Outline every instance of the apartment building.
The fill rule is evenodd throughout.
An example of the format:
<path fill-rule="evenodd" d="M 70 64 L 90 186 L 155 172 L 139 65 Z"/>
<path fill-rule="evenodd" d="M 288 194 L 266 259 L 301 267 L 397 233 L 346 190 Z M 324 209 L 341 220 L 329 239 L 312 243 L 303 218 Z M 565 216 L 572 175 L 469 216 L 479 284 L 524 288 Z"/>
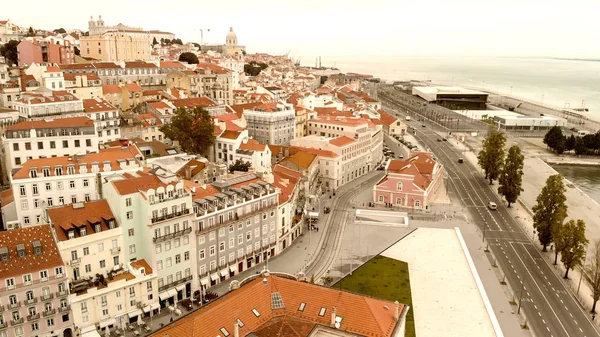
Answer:
<path fill-rule="evenodd" d="M 102 86 L 100 78 L 96 74 L 92 73 L 63 73 L 64 81 L 64 85 L 66 91 L 83 100 L 88 99 L 92 99 L 102 97 Z"/>
<path fill-rule="evenodd" d="M 126 172 L 135 172 L 142 167 L 143 156 L 134 144 L 128 146 L 103 149 L 97 153 L 28 160 L 12 177 L 11 182 L 17 210 L 18 219 L 16 223 L 8 224 L 9 229 L 17 227 L 27 227 L 47 221 L 45 211 L 54 206 L 66 205 L 86 201 L 102 199 L 102 192 L 98 187 L 103 177 Z"/>
<path fill-rule="evenodd" d="M 148 41 L 147 34 L 142 32 L 125 34 L 118 31 L 108 31 L 100 35 L 81 36 L 80 40 L 81 48 L 81 56 L 104 61 L 114 62 L 140 60 L 149 60 L 151 51 L 151 41 Z"/>
<path fill-rule="evenodd" d="M 93 99 L 87 99 L 83 100 L 83 103 L 85 115 L 94 121 L 95 126 L 98 138 L 98 143 L 101 144 L 120 139 L 120 121 L 118 109 L 102 98 L 97 98 Z"/>
<path fill-rule="evenodd" d="M 301 234 L 303 230 L 302 213 L 298 214 L 298 207 L 303 208 L 304 205 L 299 205 L 299 198 L 301 191 L 303 178 L 301 173 L 287 168 L 280 165 L 276 165 L 273 169 L 273 185 L 279 190 L 277 217 L 277 240 L 278 250 L 282 251 L 291 245 Z"/>
<path fill-rule="evenodd" d="M 30 336 L 74 336 L 74 319 L 68 300 L 69 295 L 64 264 L 55 242 L 49 225 L 42 225 L 33 227 L 0 232 L 0 262 L 2 266 L 0 274 L 0 309 L 0 336 L 6 337 L 11 336 L 23 337 Z"/>
<path fill-rule="evenodd" d="M 21 41 L 17 47 L 19 65 L 30 65 L 34 63 L 40 63 L 45 62 L 61 64 L 70 64 L 74 63 L 74 49 L 70 42 L 66 40 L 52 42 L 36 38 L 28 38 L 25 40 Z"/>
<path fill-rule="evenodd" d="M 60 254 L 66 263 L 66 271 L 70 286 L 70 302 L 74 315 L 74 324 L 83 330 L 88 326 L 98 326 L 101 332 L 111 326 L 118 326 L 138 320 L 144 314 L 141 309 L 153 307 L 158 311 L 158 290 L 155 271 L 143 260 L 132 264 L 125 262 L 123 247 L 124 234 L 106 199 L 48 209 L 48 215 Z"/>
<path fill-rule="evenodd" d="M 22 92 L 20 99 L 14 101 L 11 105 L 12 108 L 19 111 L 19 116 L 26 119 L 35 118 L 39 118 L 62 114 L 66 112 L 79 112 L 83 111 L 83 104 L 81 100 L 72 94 L 66 91 L 54 91 L 48 90 L 41 93 L 26 92 Z"/>
<path fill-rule="evenodd" d="M 278 201 L 278 192 L 273 185 L 257 177 L 252 173 L 238 173 L 234 175 L 226 175 L 210 185 L 196 185 L 191 189 L 194 195 L 195 233 L 197 243 L 195 273 L 200 279 L 201 290 L 205 290 L 243 271 L 258 265 L 279 253 L 277 245 L 276 216 Z"/>
<path fill-rule="evenodd" d="M 246 138 L 242 140 L 242 142 L 239 147 L 236 151 L 235 156 L 236 160 L 240 159 L 242 161 L 251 163 L 251 167 L 257 172 L 266 173 L 270 172 L 271 168 L 271 162 L 272 156 L 270 148 L 266 144 L 262 144 L 255 140 Z"/>
<path fill-rule="evenodd" d="M 209 63 L 200 63 L 195 70 L 184 70 L 171 73 L 166 76 L 166 82 L 167 88 L 181 89 L 185 91 L 186 95 L 195 97 L 206 96 L 221 104 L 233 104 L 233 78 L 232 71 L 215 64 Z"/>
<path fill-rule="evenodd" d="M 127 111 L 142 103 L 143 103 L 143 90 L 139 84 L 132 84 L 106 85 L 102 86 L 103 98 L 107 101 L 114 106 L 118 108 L 122 111 Z"/>
<path fill-rule="evenodd" d="M 288 103 L 278 102 L 273 102 L 269 103 L 264 103 L 257 105 L 250 109 L 242 111 L 247 123 L 247 128 L 249 136 L 263 144 L 280 145 L 289 145 L 291 141 L 295 138 L 296 123 L 295 118 L 295 111 L 292 105 Z"/>
<path fill-rule="evenodd" d="M 160 177 L 154 174 L 139 171 L 135 173 L 113 178 L 103 184 L 104 195 L 121 225 L 124 235 L 124 261 L 134 262 L 145 258 L 157 275 L 158 299 L 162 308 L 183 299 L 191 297 L 197 284 L 196 275 L 193 271 L 192 257 L 195 251 L 195 241 L 191 235 L 194 218 L 192 211 L 192 198 L 183 181 L 173 175 L 165 174 Z"/>
<path fill-rule="evenodd" d="M 214 161 L 222 162 L 228 166 L 234 163 L 236 159 L 236 153 L 240 146 L 243 140 L 247 138 L 248 134 L 247 130 L 239 131 L 231 131 L 227 130 L 216 137 L 214 147 L 215 150 Z"/>
<path fill-rule="evenodd" d="M 5 160 L 8 172 L 21 167 L 28 160 L 90 153 L 98 151 L 98 137 L 95 130 L 94 121 L 87 117 L 73 117 L 54 119 L 38 120 L 22 122 L 8 126 L 2 136 L 2 141 L 5 147 Z"/>

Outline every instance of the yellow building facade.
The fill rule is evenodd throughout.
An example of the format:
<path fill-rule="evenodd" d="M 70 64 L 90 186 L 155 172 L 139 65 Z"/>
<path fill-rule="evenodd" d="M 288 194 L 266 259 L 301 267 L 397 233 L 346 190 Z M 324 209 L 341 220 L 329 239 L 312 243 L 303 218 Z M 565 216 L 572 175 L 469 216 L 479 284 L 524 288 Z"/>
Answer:
<path fill-rule="evenodd" d="M 115 62 L 141 60 L 149 60 L 151 57 L 151 46 L 148 38 L 148 34 L 143 32 L 137 32 L 111 31 L 100 35 L 86 36 L 82 36 L 80 40 L 81 46 L 81 56 L 104 61 Z"/>

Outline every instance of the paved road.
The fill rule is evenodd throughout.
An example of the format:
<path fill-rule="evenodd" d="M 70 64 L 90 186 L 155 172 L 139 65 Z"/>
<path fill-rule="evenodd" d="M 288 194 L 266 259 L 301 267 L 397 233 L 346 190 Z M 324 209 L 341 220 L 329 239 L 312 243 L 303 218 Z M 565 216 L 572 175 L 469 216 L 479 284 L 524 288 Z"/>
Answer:
<path fill-rule="evenodd" d="M 446 132 L 440 126 L 428 121 L 426 129 L 421 127 L 421 122 L 408 122 L 417 128 L 415 137 L 422 144 L 432 150 L 448 172 L 450 188 L 454 188 L 458 196 L 463 202 L 474 220 L 484 231 L 491 250 L 495 255 L 510 284 L 518 297 L 523 284 L 522 308 L 529 318 L 528 324 L 537 337 L 548 336 L 564 336 L 568 337 L 583 336 L 600 336 L 590 319 L 589 314 L 584 311 L 570 291 L 553 271 L 551 266 L 542 258 L 539 245 L 532 244 L 520 226 L 511 216 L 497 193 L 492 192 L 482 174 L 466 160 L 461 164 L 457 161 L 462 154 L 447 142 L 438 142 L 437 139 L 441 137 L 439 132 Z M 491 211 L 486 206 L 489 201 L 495 201 L 499 206 L 497 211 Z"/>

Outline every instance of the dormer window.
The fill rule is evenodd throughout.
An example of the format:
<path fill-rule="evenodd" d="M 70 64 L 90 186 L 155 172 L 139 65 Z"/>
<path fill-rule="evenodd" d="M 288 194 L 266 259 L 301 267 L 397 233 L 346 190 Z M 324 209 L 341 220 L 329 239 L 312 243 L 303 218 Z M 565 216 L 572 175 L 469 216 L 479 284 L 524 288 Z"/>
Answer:
<path fill-rule="evenodd" d="M 87 228 L 84 227 L 80 228 L 80 236 L 82 237 L 86 235 L 87 233 L 86 229 Z"/>
<path fill-rule="evenodd" d="M 37 178 L 37 168 L 32 168 L 31 170 L 30 168 L 29 174 L 30 178 Z"/>
<path fill-rule="evenodd" d="M 32 245 L 34 252 L 35 255 L 42 255 L 42 249 L 41 242 L 38 240 L 36 240 L 32 242 Z"/>
<path fill-rule="evenodd" d="M 159 202 L 162 202 L 164 199 L 164 193 L 160 193 L 158 194 L 159 200 Z"/>
<path fill-rule="evenodd" d="M 8 261 L 9 253 L 8 254 L 8 249 L 7 247 L 3 247 L 1 248 L 0 249 L 0 259 L 3 261 Z"/>
<path fill-rule="evenodd" d="M 59 166 L 55 167 L 55 174 L 56 176 L 60 176 L 64 173 L 63 172 L 62 166 Z"/>
<path fill-rule="evenodd" d="M 75 169 L 74 165 L 69 165 L 67 168 L 67 174 L 71 175 L 74 174 L 75 174 Z"/>
<path fill-rule="evenodd" d="M 115 222 L 114 220 L 110 220 L 108 223 L 109 229 L 114 229 L 115 227 Z"/>
<path fill-rule="evenodd" d="M 155 202 L 155 198 L 154 195 L 149 195 L 149 201 L 150 203 L 154 203 Z"/>
<path fill-rule="evenodd" d="M 17 248 L 18 257 L 20 258 L 24 258 L 26 255 L 25 247 L 24 244 L 19 244 L 15 247 Z"/>
<path fill-rule="evenodd" d="M 70 239 L 74 239 L 75 237 L 75 235 L 74 230 L 69 230 L 68 233 L 68 238 Z"/>
<path fill-rule="evenodd" d="M 101 226 L 100 224 L 96 224 L 95 227 L 95 232 L 97 233 L 101 232 Z"/>
<path fill-rule="evenodd" d="M 44 178 L 45 177 L 49 177 L 50 175 L 50 168 L 48 167 L 44 167 L 42 170 Z"/>

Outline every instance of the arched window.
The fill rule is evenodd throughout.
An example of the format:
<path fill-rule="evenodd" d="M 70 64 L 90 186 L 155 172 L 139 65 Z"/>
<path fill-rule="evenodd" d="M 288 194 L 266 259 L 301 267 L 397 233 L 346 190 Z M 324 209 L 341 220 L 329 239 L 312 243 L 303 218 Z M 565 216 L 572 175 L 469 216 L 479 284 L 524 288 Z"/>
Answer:
<path fill-rule="evenodd" d="M 402 183 L 397 183 L 397 189 L 398 191 L 402 191 Z"/>
<path fill-rule="evenodd" d="M 403 200 L 402 198 L 398 198 L 397 197 L 396 202 L 398 205 L 402 205 L 403 204 Z"/>
<path fill-rule="evenodd" d="M 379 202 L 384 202 L 384 197 L 380 195 L 379 198 Z"/>

